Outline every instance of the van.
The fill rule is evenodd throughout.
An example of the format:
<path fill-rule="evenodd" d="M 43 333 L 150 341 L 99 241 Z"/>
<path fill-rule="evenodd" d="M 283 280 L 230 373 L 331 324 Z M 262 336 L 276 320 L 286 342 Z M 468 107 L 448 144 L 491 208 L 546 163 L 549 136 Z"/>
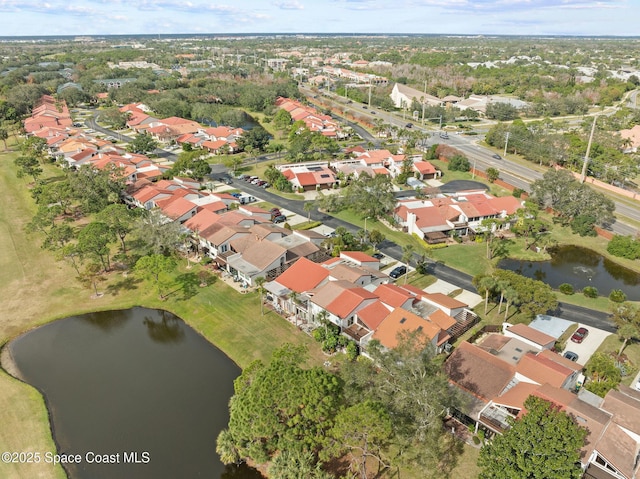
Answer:
<path fill-rule="evenodd" d="M 254 197 L 250 195 L 241 195 L 238 199 L 240 202 L 240 204 L 247 204 L 256 201 L 255 197 Z"/>

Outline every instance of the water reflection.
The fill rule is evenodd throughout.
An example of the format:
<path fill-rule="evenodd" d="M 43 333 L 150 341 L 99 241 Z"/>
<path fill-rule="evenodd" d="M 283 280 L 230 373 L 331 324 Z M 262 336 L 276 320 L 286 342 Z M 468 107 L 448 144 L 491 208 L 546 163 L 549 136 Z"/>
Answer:
<path fill-rule="evenodd" d="M 597 288 L 600 295 L 607 296 L 614 289 L 619 289 L 625 292 L 629 300 L 640 301 L 640 274 L 626 268 L 614 262 L 591 250 L 574 246 L 561 246 L 550 251 L 552 258 L 548 261 L 533 262 L 510 259 L 502 259 L 497 266 L 501 268 L 511 270 L 530 278 L 536 279 L 544 282 L 555 288 L 564 283 L 572 284 L 576 290 L 580 290 L 587 286 L 593 286 Z"/>
<path fill-rule="evenodd" d="M 149 315 L 145 315 L 143 323 L 147 328 L 148 335 L 153 341 L 161 343 L 180 343 L 184 338 L 185 334 L 183 328 L 184 324 L 181 319 L 169 312 L 165 311 L 159 311 L 155 316 Z"/>
<path fill-rule="evenodd" d="M 11 342 L 8 347 L 23 378 L 44 394 L 48 406 L 56 443 L 61 452 L 84 455 L 90 451 L 102 454 L 133 452 L 149 452 L 151 460 L 148 464 L 123 463 L 109 464 L 83 463 L 67 466 L 69 479 L 102 479 L 125 478 L 145 479 L 210 478 L 256 479 L 261 477 L 249 466 L 226 467 L 220 462 L 215 450 L 215 439 L 228 422 L 228 403 L 233 391 L 233 382 L 241 371 L 231 360 L 171 313 L 140 308 L 127 310 L 95 313 L 59 320 L 31 331 Z"/>

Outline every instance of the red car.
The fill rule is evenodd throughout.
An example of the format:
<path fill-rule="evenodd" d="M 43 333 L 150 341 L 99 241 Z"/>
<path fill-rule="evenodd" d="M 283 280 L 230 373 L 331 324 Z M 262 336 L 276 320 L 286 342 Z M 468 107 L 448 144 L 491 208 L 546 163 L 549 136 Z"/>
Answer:
<path fill-rule="evenodd" d="M 588 335 L 588 331 L 585 327 L 581 327 L 576 330 L 576 331 L 572 336 L 570 340 L 576 343 L 582 343 L 584 339 Z"/>

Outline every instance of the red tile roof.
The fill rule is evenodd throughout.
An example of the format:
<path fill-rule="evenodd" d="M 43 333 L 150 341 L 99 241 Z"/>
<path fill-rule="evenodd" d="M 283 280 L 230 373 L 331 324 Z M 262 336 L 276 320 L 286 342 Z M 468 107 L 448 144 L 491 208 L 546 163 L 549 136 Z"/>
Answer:
<path fill-rule="evenodd" d="M 396 308 L 388 317 L 383 320 L 373 334 L 372 339 L 377 339 L 385 347 L 391 349 L 397 346 L 399 334 L 404 331 L 414 332 L 419 330 L 429 342 L 436 339 L 438 343 L 442 342 L 440 338 L 441 329 L 431 322 L 401 308 Z"/>
<path fill-rule="evenodd" d="M 364 307 L 357 312 L 358 319 L 370 330 L 373 331 L 377 328 L 386 317 L 390 315 L 391 311 L 380 301 L 376 301 Z"/>
<path fill-rule="evenodd" d="M 276 279 L 278 283 L 297 293 L 301 293 L 318 287 L 329 275 L 329 271 L 320 265 L 303 257 L 298 260 Z"/>
<path fill-rule="evenodd" d="M 540 384 L 547 383 L 560 389 L 568 377 L 572 375 L 574 371 L 559 364 L 547 358 L 536 355 L 528 351 L 520 360 L 516 366 L 516 371 L 526 377 Z"/>
<path fill-rule="evenodd" d="M 394 308 L 399 307 L 406 303 L 409 300 L 413 300 L 414 296 L 400 287 L 393 284 L 382 284 L 375 289 L 375 292 L 382 302 Z"/>
<path fill-rule="evenodd" d="M 340 256 L 349 258 L 359 263 L 368 262 L 379 262 L 379 260 L 365 253 L 358 251 L 341 251 Z"/>

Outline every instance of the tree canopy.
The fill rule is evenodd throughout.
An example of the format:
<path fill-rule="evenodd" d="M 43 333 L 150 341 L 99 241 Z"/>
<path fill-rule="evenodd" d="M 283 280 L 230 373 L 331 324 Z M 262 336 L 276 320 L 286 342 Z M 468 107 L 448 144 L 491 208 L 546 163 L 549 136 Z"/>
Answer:
<path fill-rule="evenodd" d="M 575 423 L 574 419 L 549 402 L 531 395 L 524 403 L 527 413 L 521 418 L 512 422 L 511 427 L 502 435 L 497 436 L 482 448 L 478 463 L 481 468 L 480 479 L 579 479 L 583 472 L 580 466 L 580 449 L 584 445 L 587 431 Z"/>
<path fill-rule="evenodd" d="M 246 457 L 262 463 L 268 460 L 279 451 L 301 452 L 310 451 L 315 454 L 320 450 L 327 433 L 331 428 L 341 400 L 342 384 L 338 377 L 318 367 L 307 369 L 300 367 L 306 353 L 303 348 L 286 345 L 274 352 L 268 366 L 259 361 L 251 364 L 234 382 L 235 393 L 230 402 L 230 414 L 229 429 L 223 434 L 228 434 L 240 457 Z"/>

